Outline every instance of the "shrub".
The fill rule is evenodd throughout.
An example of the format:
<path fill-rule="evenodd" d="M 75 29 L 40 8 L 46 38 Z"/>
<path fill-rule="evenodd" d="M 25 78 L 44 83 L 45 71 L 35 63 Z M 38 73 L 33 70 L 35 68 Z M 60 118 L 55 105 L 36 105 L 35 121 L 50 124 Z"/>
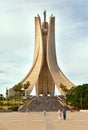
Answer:
<path fill-rule="evenodd" d="M 14 111 L 18 111 L 19 106 L 17 105 L 12 105 L 14 106 L 7 108 L 10 110 Z"/>

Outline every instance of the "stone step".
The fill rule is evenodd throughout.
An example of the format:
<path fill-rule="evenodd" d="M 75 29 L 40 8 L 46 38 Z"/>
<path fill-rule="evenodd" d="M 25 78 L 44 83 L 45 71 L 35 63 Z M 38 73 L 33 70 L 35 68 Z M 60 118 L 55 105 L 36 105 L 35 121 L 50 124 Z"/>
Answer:
<path fill-rule="evenodd" d="M 58 109 L 64 109 L 62 108 L 69 109 L 66 105 L 64 105 L 58 97 L 54 96 L 49 96 L 51 97 L 45 96 L 38 96 L 40 97 L 36 97 L 32 98 L 32 100 L 30 104 L 24 106 L 20 111 L 23 112 L 38 111 L 43 111 L 45 109 L 47 111 L 58 111 Z"/>

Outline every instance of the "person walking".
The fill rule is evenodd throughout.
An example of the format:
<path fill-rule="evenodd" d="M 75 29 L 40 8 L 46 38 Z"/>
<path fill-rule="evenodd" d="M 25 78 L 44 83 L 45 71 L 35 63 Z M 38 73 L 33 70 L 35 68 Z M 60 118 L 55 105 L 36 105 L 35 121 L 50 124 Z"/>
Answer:
<path fill-rule="evenodd" d="M 45 117 L 46 115 L 46 110 L 43 110 L 43 113 Z"/>
<path fill-rule="evenodd" d="M 64 108 L 62 111 L 63 115 L 63 119 L 66 120 L 66 110 Z"/>
<path fill-rule="evenodd" d="M 60 120 L 62 119 L 62 111 L 59 109 L 57 113 L 59 121 Z"/>

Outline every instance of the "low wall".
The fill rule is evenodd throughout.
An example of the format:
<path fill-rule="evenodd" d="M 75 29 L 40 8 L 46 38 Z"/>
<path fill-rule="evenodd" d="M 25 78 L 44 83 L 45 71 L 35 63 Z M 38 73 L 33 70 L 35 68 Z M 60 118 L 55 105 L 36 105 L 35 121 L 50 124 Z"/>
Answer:
<path fill-rule="evenodd" d="M 88 110 L 80 110 L 80 112 L 88 112 Z"/>

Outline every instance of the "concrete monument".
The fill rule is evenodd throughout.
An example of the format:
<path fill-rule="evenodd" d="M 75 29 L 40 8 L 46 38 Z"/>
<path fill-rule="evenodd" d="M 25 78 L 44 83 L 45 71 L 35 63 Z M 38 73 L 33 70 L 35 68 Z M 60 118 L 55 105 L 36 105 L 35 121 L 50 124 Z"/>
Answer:
<path fill-rule="evenodd" d="M 55 18 L 52 14 L 51 17 L 50 15 L 49 22 L 46 21 L 46 11 L 44 11 L 44 20 L 42 23 L 39 14 L 36 18 L 35 16 L 35 46 L 34 55 L 33 64 L 31 69 L 24 79 L 20 82 L 23 84 L 27 82 L 28 81 L 30 82 L 30 86 L 29 87 L 26 91 L 26 93 L 27 95 L 31 93 L 31 92 L 35 85 L 36 89 L 36 96 L 40 95 L 40 94 L 44 95 L 48 95 L 49 94 L 54 95 L 55 91 L 55 84 L 56 86 L 61 94 L 62 94 L 62 91 L 60 87 L 60 83 L 61 84 L 65 85 L 69 90 L 72 86 L 74 86 L 65 76 L 62 72 L 57 63 L 56 55 L 55 44 Z"/>

